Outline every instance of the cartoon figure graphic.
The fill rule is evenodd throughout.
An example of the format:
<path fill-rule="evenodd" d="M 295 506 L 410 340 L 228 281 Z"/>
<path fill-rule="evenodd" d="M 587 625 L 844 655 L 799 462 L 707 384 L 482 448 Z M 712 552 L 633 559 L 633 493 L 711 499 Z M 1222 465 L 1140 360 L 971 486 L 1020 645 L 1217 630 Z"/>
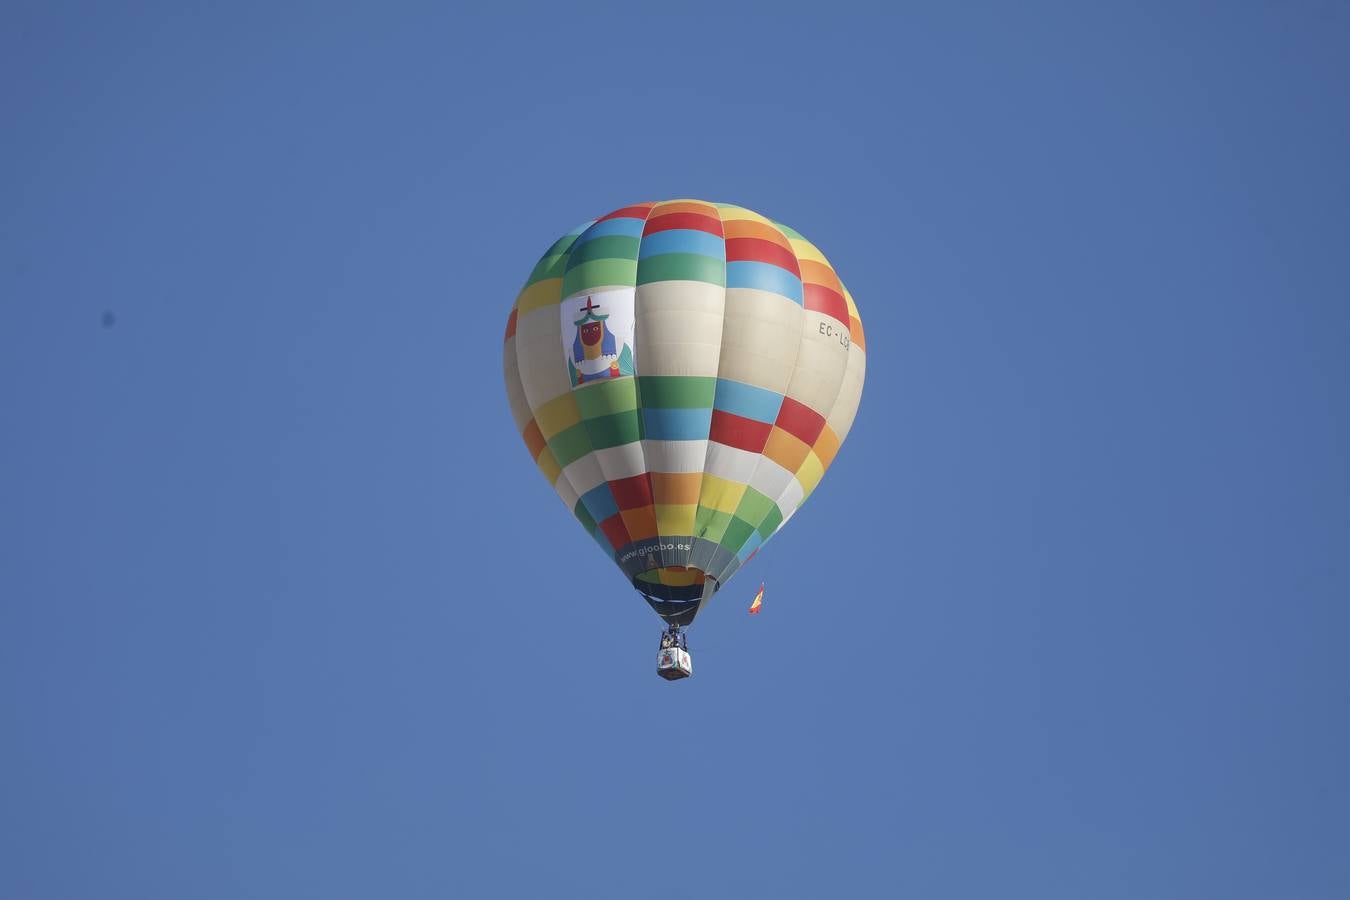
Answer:
<path fill-rule="evenodd" d="M 606 324 L 610 313 L 600 312 L 601 308 L 588 295 L 585 305 L 575 310 L 582 315 L 572 323 L 576 328 L 569 361 L 569 371 L 573 387 L 601 379 L 634 374 L 633 356 L 629 345 L 616 337 Z"/>

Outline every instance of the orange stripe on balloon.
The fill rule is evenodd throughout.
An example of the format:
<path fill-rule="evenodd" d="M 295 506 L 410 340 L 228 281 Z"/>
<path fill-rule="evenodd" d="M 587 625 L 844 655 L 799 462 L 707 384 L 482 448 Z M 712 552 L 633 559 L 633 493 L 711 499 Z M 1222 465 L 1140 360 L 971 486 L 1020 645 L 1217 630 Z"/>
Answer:
<path fill-rule="evenodd" d="M 533 458 L 537 459 L 540 453 L 546 445 L 546 441 L 535 420 L 531 419 L 525 428 L 522 434 L 524 440 Z"/>
<path fill-rule="evenodd" d="M 702 476 L 702 472 L 682 473 L 666 473 L 654 472 L 649 474 L 655 504 L 676 506 L 697 504 L 700 496 Z"/>
<path fill-rule="evenodd" d="M 851 342 L 862 350 L 866 350 L 864 331 L 860 319 L 851 316 L 849 320 Z"/>
<path fill-rule="evenodd" d="M 654 511 L 651 507 L 641 507 L 621 511 L 620 513 L 630 538 L 635 541 L 651 538 L 658 536 L 658 529 Z"/>
<path fill-rule="evenodd" d="M 812 449 L 820 460 L 823 468 L 827 469 L 832 463 L 840 448 L 840 442 L 836 434 L 827 424 L 822 430 Z"/>
<path fill-rule="evenodd" d="M 841 302 L 843 298 L 843 287 L 837 275 L 831 267 L 809 259 L 801 259 L 800 264 L 800 269 L 803 282 L 823 286 L 840 295 Z"/>
<path fill-rule="evenodd" d="M 810 451 L 810 447 L 799 439 L 774 425 L 763 450 L 763 455 L 790 472 L 796 473 Z"/>
<path fill-rule="evenodd" d="M 789 240 L 775 228 L 764 223 L 751 220 L 732 219 L 724 221 L 725 236 L 728 240 L 739 238 L 750 238 L 768 241 L 784 248 L 791 252 L 792 250 Z"/>
<path fill-rule="evenodd" d="M 691 213 L 706 216 L 720 218 L 715 205 L 700 201 L 670 201 L 656 204 L 652 211 L 652 217 L 676 213 Z"/>

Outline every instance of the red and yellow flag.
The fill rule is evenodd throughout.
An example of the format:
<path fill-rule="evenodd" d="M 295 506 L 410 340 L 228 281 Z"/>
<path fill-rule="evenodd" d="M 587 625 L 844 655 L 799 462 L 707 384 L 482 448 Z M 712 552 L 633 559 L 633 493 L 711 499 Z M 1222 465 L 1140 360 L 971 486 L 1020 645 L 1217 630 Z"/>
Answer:
<path fill-rule="evenodd" d="M 761 607 L 764 590 L 764 586 L 762 583 L 752 602 L 748 610 L 749 614 L 755 614 L 759 613 Z"/>

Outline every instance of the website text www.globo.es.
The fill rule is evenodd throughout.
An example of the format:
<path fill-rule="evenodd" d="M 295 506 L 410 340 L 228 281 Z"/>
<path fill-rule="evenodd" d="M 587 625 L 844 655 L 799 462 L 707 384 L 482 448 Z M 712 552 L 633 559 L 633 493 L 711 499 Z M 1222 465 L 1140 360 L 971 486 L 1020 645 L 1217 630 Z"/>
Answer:
<path fill-rule="evenodd" d="M 691 550 L 691 545 L 687 543 L 661 543 L 637 547 L 628 551 L 620 557 L 620 562 L 626 562 L 636 557 L 666 550 Z"/>

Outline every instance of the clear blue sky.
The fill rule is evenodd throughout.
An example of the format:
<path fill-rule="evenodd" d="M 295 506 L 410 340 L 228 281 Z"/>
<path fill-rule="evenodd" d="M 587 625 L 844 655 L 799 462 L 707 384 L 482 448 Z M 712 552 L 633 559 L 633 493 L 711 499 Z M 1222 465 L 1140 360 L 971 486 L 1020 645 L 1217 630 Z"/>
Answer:
<path fill-rule="evenodd" d="M 1343 898 L 1350 895 L 1350 680 L 1345 657 L 1350 609 L 1350 6 L 1272 3 L 930 4 L 882 14 L 831 3 L 746 10 L 695 5 L 415 6 L 6 3 L 0 23 L 0 893 L 10 899 L 655 896 L 669 875 L 697 897 Z M 509 417 L 499 370 L 504 316 L 539 253 L 576 223 L 629 202 L 684 196 L 739 203 L 791 224 L 821 246 L 854 292 L 868 331 L 869 371 L 859 421 L 819 493 L 694 626 L 695 678 L 672 686 L 653 674 L 659 621 L 598 553 L 532 466 Z M 769 582 L 763 616 L 744 615 L 758 581 Z"/>

